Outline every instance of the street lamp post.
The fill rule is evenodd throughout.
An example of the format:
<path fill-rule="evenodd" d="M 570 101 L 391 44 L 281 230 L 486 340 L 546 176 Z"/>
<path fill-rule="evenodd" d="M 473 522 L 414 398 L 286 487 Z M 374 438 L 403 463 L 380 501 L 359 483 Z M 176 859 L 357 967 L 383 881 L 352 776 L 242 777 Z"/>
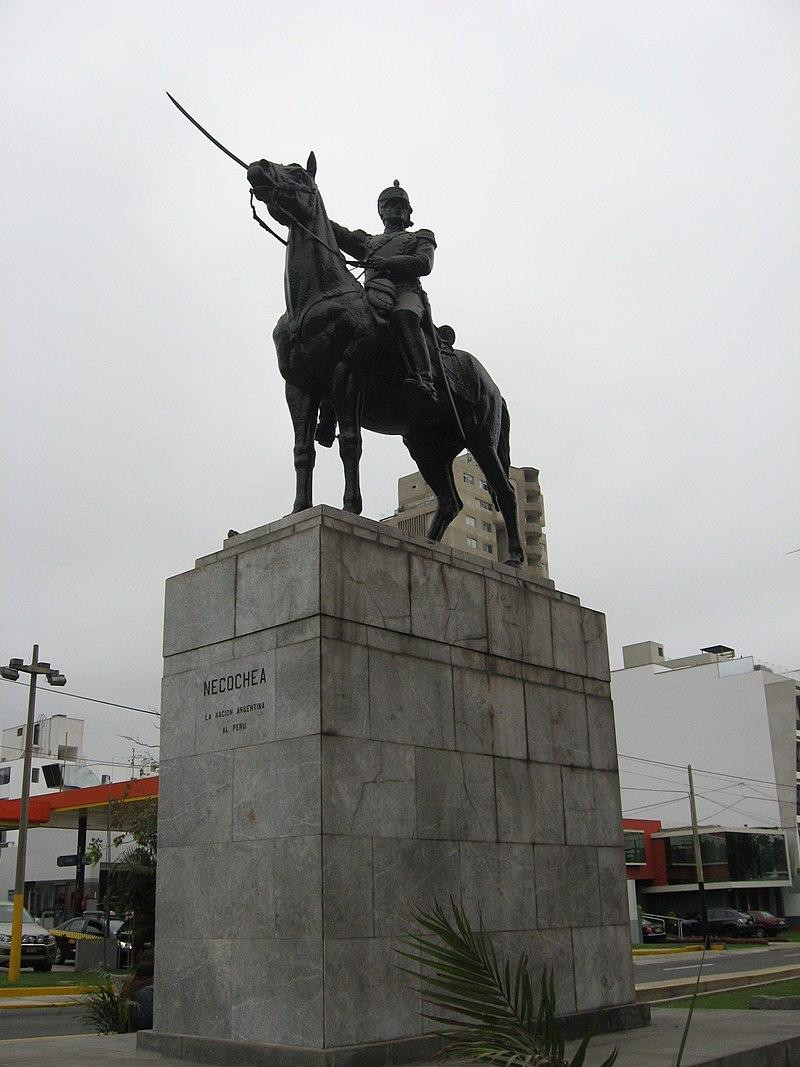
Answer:
<path fill-rule="evenodd" d="M 8 971 L 9 984 L 18 982 L 20 975 L 25 873 L 33 736 L 37 677 L 44 674 L 49 684 L 59 686 L 66 685 L 66 677 L 48 663 L 39 661 L 39 645 L 34 644 L 31 661 L 27 666 L 21 659 L 10 659 L 7 667 L 0 668 L 0 675 L 7 680 L 18 681 L 20 672 L 30 674 L 30 679 L 24 755 L 15 885 L 13 902 L 11 947 Z"/>

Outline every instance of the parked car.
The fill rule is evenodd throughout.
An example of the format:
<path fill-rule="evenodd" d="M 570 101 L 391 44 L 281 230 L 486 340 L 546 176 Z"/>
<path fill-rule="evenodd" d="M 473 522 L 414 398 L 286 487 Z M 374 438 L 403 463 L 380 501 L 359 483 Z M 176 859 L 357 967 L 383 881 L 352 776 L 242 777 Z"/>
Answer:
<path fill-rule="evenodd" d="M 713 907 L 707 909 L 709 933 L 719 936 L 746 938 L 758 936 L 756 924 L 750 915 L 730 908 L 717 908 Z M 694 916 L 691 923 L 684 922 L 684 932 L 692 936 L 702 936 L 702 920 L 699 914 Z"/>
<path fill-rule="evenodd" d="M 132 961 L 133 943 L 133 923 L 132 919 L 126 919 L 117 930 L 116 935 L 118 943 L 119 953 L 119 967 L 124 968 L 129 967 Z"/>
<path fill-rule="evenodd" d="M 642 915 L 642 938 L 644 943 L 657 942 L 665 942 L 667 937 L 665 924 L 663 919 L 653 916 Z"/>
<path fill-rule="evenodd" d="M 110 918 L 107 931 L 105 917 L 97 913 L 88 913 L 68 920 L 51 931 L 56 940 L 58 951 L 58 962 L 63 964 L 75 958 L 75 948 L 77 940 L 87 937 L 94 937 L 101 938 L 107 936 L 115 938 L 123 923 L 122 919 Z"/>
<path fill-rule="evenodd" d="M 788 931 L 789 927 L 788 921 L 785 918 L 776 916 L 766 911 L 748 911 L 747 914 L 752 918 L 757 927 L 755 936 L 761 938 L 771 937 Z"/>
<path fill-rule="evenodd" d="M 36 971 L 50 971 L 56 958 L 57 952 L 56 941 L 49 931 L 35 922 L 27 910 L 23 908 L 23 914 L 21 956 L 21 967 L 31 967 Z M 10 957 L 13 909 L 12 903 L 0 902 L 0 965 L 8 966 Z"/>

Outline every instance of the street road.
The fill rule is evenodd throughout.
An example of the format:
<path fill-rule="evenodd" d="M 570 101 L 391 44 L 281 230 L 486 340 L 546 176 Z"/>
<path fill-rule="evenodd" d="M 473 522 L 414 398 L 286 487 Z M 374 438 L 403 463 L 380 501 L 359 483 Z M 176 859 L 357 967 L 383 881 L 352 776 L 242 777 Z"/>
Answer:
<path fill-rule="evenodd" d="M 790 943 L 782 946 L 775 946 L 763 949 L 729 949 L 723 952 L 708 952 L 703 963 L 703 975 L 718 976 L 730 973 L 738 973 L 784 966 L 800 966 L 800 943 Z M 701 952 L 671 954 L 660 957 L 634 957 L 636 984 L 696 977 L 701 957 Z"/>
<path fill-rule="evenodd" d="M 82 1034 L 88 1033 L 81 1021 L 81 1009 L 72 1006 L 49 1007 L 10 1009 L 0 1009 L 0 1063 L 5 1062 L 2 1051 L 2 1042 L 13 1038 L 41 1037 L 61 1035 Z"/>

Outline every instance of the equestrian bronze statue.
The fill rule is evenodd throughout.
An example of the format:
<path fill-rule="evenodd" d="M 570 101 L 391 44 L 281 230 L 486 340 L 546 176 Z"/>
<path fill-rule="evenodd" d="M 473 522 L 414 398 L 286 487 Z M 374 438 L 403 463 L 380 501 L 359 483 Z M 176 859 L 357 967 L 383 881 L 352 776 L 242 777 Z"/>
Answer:
<path fill-rule="evenodd" d="M 510 462 L 508 409 L 495 383 L 474 355 L 441 343 L 431 324 L 429 306 L 417 281 L 431 269 L 435 242 L 431 231 L 406 232 L 411 217 L 406 193 L 392 199 L 392 187 L 381 194 L 386 238 L 383 242 L 360 231 L 348 231 L 329 220 L 315 180 L 316 161 L 312 152 L 306 167 L 259 160 L 247 169 L 253 195 L 265 204 L 272 218 L 289 229 L 285 276 L 286 309 L 273 333 L 295 435 L 296 496 L 293 511 L 311 508 L 315 442 L 331 443 L 334 417 L 339 429 L 339 448 L 345 474 L 344 509 L 359 514 L 362 509 L 359 476 L 363 429 L 400 436 L 437 499 L 437 508 L 427 536 L 437 542 L 463 506 L 453 478 L 452 462 L 465 446 L 483 471 L 507 528 L 510 563 L 522 564 L 524 557 L 519 537 L 515 493 L 508 476 Z M 366 266 L 366 290 L 348 270 L 340 246 Z"/>
<path fill-rule="evenodd" d="M 246 168 L 252 197 L 264 203 L 272 218 L 289 229 L 287 242 L 259 219 L 261 225 L 286 245 L 285 287 L 286 309 L 272 332 L 294 431 L 295 513 L 311 507 L 315 443 L 331 446 L 337 429 L 345 482 L 343 509 L 359 515 L 362 509 L 359 475 L 363 428 L 401 437 L 438 502 L 427 536 L 437 543 L 462 508 L 451 463 L 467 447 L 483 472 L 506 527 L 510 564 L 518 565 L 525 561 L 518 528 L 515 492 L 510 480 L 509 413 L 500 391 L 480 362 L 471 353 L 455 348 L 452 328 L 436 329 L 420 279 L 432 271 L 436 241 L 431 230 L 410 230 L 411 200 L 397 181 L 379 194 L 378 209 L 385 230 L 377 235 L 347 229 L 329 220 L 316 180 L 316 160 L 312 152 L 305 167 L 260 160 Z M 235 162 L 246 165 L 199 125 L 171 96 L 180 111 Z M 351 274 L 342 250 L 354 258 L 350 264 L 364 269 L 364 286 Z"/>

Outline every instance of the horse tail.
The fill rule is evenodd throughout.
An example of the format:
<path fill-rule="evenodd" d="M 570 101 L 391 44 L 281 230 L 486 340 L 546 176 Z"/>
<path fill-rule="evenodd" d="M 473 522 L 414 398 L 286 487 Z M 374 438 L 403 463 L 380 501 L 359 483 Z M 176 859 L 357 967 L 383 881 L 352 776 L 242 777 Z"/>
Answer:
<path fill-rule="evenodd" d="M 501 419 L 501 425 L 499 438 L 497 446 L 497 453 L 502 465 L 504 471 L 508 477 L 510 466 L 510 416 L 506 402 L 502 398 Z"/>

